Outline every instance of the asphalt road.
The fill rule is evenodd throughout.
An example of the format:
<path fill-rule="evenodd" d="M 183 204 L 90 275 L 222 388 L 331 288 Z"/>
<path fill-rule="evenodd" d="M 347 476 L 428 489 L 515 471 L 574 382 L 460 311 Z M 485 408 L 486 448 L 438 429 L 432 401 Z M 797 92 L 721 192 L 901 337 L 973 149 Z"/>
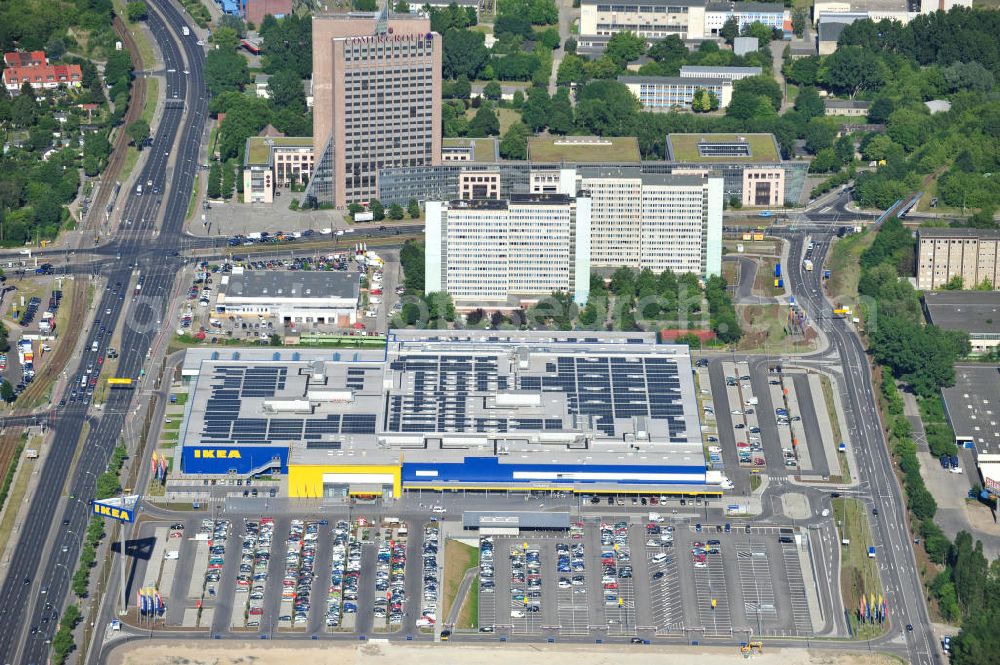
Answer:
<path fill-rule="evenodd" d="M 870 517 L 883 584 L 887 593 L 893 631 L 877 641 L 886 646 L 902 635 L 909 663 L 939 663 L 940 658 L 924 598 L 924 593 L 907 527 L 906 507 L 881 427 L 867 356 L 859 338 L 844 320 L 828 318 L 831 306 L 822 293 L 821 270 L 806 272 L 801 269 L 804 235 L 790 235 L 790 258 L 785 270 L 797 300 L 821 320 L 830 344 L 826 351 L 814 358 L 823 360 L 836 354 L 842 367 L 844 384 L 842 388 L 845 399 L 851 439 L 858 466 L 861 484 L 870 489 L 872 505 L 881 514 Z M 821 265 L 829 249 L 831 236 L 813 236 L 815 261 Z M 914 626 L 912 633 L 905 630 L 907 624 Z"/>
<path fill-rule="evenodd" d="M 133 220 L 122 228 L 107 251 L 121 257 L 107 275 L 110 284 L 128 285 L 134 264 L 145 279 L 141 298 L 104 291 L 92 328 L 84 333 L 84 345 L 80 357 L 80 367 L 93 363 L 103 354 L 119 319 L 126 315 L 118 372 L 120 376 L 138 377 L 151 341 L 158 332 L 169 292 L 181 262 L 164 258 L 180 239 L 207 110 L 202 79 L 203 51 L 191 41 L 179 39 L 182 16 L 172 4 L 164 3 L 151 6 L 148 24 L 164 55 L 167 102 L 139 178 L 146 195 L 131 192 L 121 199 L 123 218 Z M 0 632 L 0 659 L 6 663 L 43 663 L 48 660 L 49 642 L 57 627 L 56 614 L 64 603 L 89 517 L 89 505 L 97 476 L 105 470 L 112 451 L 121 434 L 134 394 L 128 390 L 110 393 L 107 403 L 97 412 L 79 460 L 70 468 L 88 409 L 86 402 L 72 402 L 63 407 L 54 425 L 56 432 L 32 505 L 31 520 L 24 529 L 11 559 L 9 573 L 0 592 L 0 621 L 10 629 Z M 153 195 L 146 183 L 153 182 L 165 195 Z M 153 232 L 160 212 L 164 217 L 160 234 Z M 64 497 L 64 487 L 68 488 L 72 500 Z M 182 61 L 182 45 L 187 62 Z"/>

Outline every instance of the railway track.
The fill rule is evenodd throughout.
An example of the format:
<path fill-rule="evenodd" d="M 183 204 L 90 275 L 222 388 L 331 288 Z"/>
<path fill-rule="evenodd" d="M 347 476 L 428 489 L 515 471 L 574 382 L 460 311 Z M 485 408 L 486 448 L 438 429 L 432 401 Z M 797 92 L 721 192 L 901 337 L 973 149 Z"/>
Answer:
<path fill-rule="evenodd" d="M 102 176 L 105 185 L 116 181 L 124 165 L 128 147 L 128 136 L 124 128 L 140 117 L 144 107 L 147 90 L 147 80 L 137 76 L 133 81 L 130 103 L 123 121 L 116 134 L 108 164 Z M 41 400 L 49 389 L 54 387 L 61 371 L 68 363 L 76 349 L 70 341 L 68 331 L 63 330 L 64 338 L 51 354 L 22 394 L 19 400 L 25 404 L 34 404 Z M 76 278 L 72 283 L 71 308 L 67 328 L 78 326 L 85 320 L 88 281 Z M 9 428 L 0 438 L 0 471 L 8 469 L 23 432 L 18 428 Z M 131 57 L 136 71 L 141 71 L 143 67 L 140 53 L 134 40 L 119 16 L 115 15 L 113 23 L 115 31 L 122 40 Z M 90 209 L 90 214 L 102 214 L 112 190 L 110 186 L 101 186 Z M 16 408 L 8 415 L 13 416 L 31 415 L 35 408 Z"/>

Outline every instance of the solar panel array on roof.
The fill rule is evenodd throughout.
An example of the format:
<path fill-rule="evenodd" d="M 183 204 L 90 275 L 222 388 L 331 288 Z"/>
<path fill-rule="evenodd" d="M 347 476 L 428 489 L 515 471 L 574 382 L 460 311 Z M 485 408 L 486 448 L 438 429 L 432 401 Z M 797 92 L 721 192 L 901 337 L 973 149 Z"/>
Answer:
<path fill-rule="evenodd" d="M 211 395 L 207 400 L 201 437 L 204 442 L 216 444 L 264 444 L 282 441 L 306 440 L 319 442 L 330 435 L 354 433 L 375 433 L 375 414 L 361 414 L 329 415 L 324 419 L 282 418 L 240 418 L 240 409 L 243 398 L 272 398 L 286 388 L 287 368 L 275 366 L 236 366 L 218 365 L 213 367 L 211 379 Z"/>
<path fill-rule="evenodd" d="M 387 430 L 395 432 L 494 432 L 561 430 L 566 427 L 560 418 L 509 418 L 507 414 L 468 416 L 468 400 L 513 388 L 525 391 L 560 392 L 566 394 L 570 415 L 592 416 L 599 431 L 610 438 L 616 436 L 615 420 L 643 416 L 667 421 L 671 442 L 687 442 L 678 366 L 672 359 L 660 357 L 627 358 L 618 356 L 602 357 L 566 355 L 545 363 L 545 375 L 518 374 L 516 386 L 508 386 L 508 377 L 498 374 L 496 357 L 490 356 L 456 356 L 423 354 L 399 358 L 391 363 L 391 370 L 407 373 L 412 379 L 412 390 L 407 394 L 394 394 L 390 396 Z"/>

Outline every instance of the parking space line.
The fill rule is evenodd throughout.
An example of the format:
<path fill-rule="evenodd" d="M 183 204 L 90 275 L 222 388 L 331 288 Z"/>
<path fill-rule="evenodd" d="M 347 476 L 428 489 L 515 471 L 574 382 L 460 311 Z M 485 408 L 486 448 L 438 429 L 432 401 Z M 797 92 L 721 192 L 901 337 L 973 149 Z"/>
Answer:
<path fill-rule="evenodd" d="M 789 585 L 789 598 L 791 602 L 795 629 L 799 635 L 811 635 L 813 631 L 812 622 L 798 553 L 794 544 L 782 544 L 781 548 L 786 577 Z"/>

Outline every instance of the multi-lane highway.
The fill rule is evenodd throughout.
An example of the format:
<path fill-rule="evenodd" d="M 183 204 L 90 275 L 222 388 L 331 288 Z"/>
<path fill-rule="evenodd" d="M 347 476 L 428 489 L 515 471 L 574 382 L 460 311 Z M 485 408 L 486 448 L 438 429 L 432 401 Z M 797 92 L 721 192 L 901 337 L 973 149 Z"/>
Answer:
<path fill-rule="evenodd" d="M 122 226 L 109 250 L 119 257 L 116 268 L 106 273 L 110 288 L 102 294 L 92 326 L 85 331 L 78 369 L 69 373 L 74 376 L 102 355 L 120 319 L 125 316 L 118 374 L 137 378 L 153 338 L 158 334 L 166 305 L 181 259 L 168 257 L 179 242 L 194 177 L 207 110 L 202 77 L 203 52 L 192 37 L 185 39 L 181 33 L 186 21 L 174 5 L 166 2 L 150 5 L 148 24 L 164 56 L 166 104 L 154 134 L 154 141 L 137 181 L 143 185 L 143 195 L 134 190 L 122 196 L 122 218 L 132 222 Z M 23 528 L 0 593 L 0 622 L 8 628 L 0 633 L 0 659 L 5 663 L 45 663 L 48 659 L 49 643 L 57 627 L 56 617 L 66 598 L 89 516 L 86 499 L 93 495 L 96 477 L 105 470 L 112 449 L 118 442 L 134 393 L 113 391 L 103 409 L 95 413 L 81 456 L 71 465 L 88 411 L 87 402 L 68 403 L 54 424 L 55 434 L 32 504 L 29 521 Z M 123 292 L 135 270 L 144 276 L 143 296 L 134 300 Z M 158 235 L 154 230 L 162 212 L 162 227 Z M 163 194 L 152 194 L 155 187 Z"/>
<path fill-rule="evenodd" d="M 823 353 L 810 358 L 816 360 L 838 358 L 842 369 L 842 392 L 861 484 L 871 489 L 871 507 L 879 512 L 870 516 L 883 582 L 891 608 L 890 615 L 894 632 L 878 641 L 886 644 L 902 635 L 910 663 L 938 663 L 939 654 L 924 598 L 924 593 L 907 526 L 906 504 L 895 474 L 881 424 L 867 356 L 858 335 L 848 326 L 846 320 L 828 318 L 832 306 L 823 296 L 821 270 L 805 271 L 801 268 L 804 238 L 803 234 L 789 234 L 790 252 L 786 273 L 798 303 L 811 312 L 814 320 L 819 319 L 830 346 Z M 813 236 L 815 261 L 822 265 L 830 246 L 832 235 Z M 905 629 L 906 625 L 912 626 L 912 632 Z"/>

